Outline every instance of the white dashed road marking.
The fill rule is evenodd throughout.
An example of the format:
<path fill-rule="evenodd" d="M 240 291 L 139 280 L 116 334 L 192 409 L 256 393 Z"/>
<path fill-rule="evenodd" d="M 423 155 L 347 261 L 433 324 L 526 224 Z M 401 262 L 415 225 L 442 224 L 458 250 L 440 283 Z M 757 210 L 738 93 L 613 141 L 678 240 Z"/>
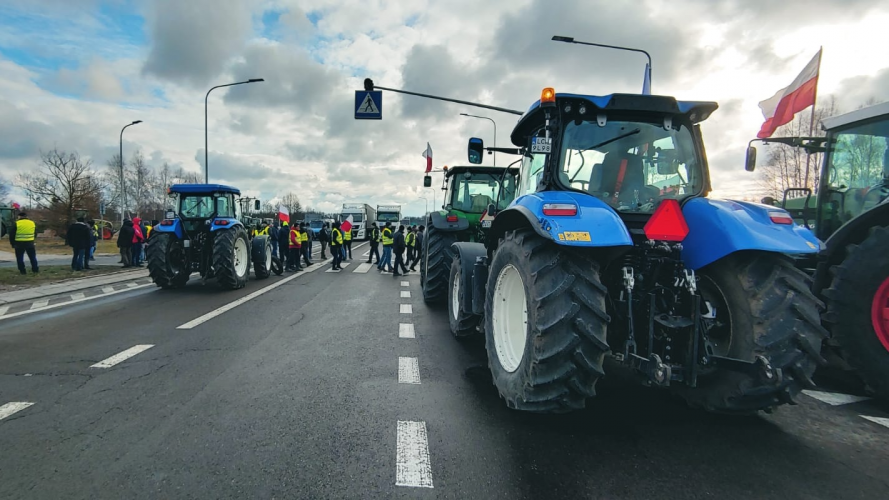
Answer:
<path fill-rule="evenodd" d="M 106 298 L 110 295 L 114 295 L 154 285 L 153 283 L 148 283 L 131 288 L 127 288 L 114 291 L 110 293 L 102 294 L 86 297 L 82 293 L 72 294 L 72 300 L 55 304 L 49 305 L 40 309 L 30 309 L 2 316 L 0 316 L 0 319 L 8 319 L 24 315 L 31 314 L 38 312 L 42 312 L 53 309 L 70 305 L 76 303 L 102 298 Z"/>
<path fill-rule="evenodd" d="M 371 268 L 374 265 L 370 263 L 362 263 L 352 271 L 354 272 L 352 273 L 368 273 Z"/>
<path fill-rule="evenodd" d="M 399 323 L 399 338 L 415 338 L 415 334 L 414 325 L 410 323 Z"/>
<path fill-rule="evenodd" d="M 398 383 L 403 384 L 420 384 L 420 379 L 418 363 L 418 359 L 410 357 L 399 357 L 398 362 Z"/>
<path fill-rule="evenodd" d="M 119 353 L 91 366 L 90 368 L 109 368 L 153 347 L 155 345 L 148 344 L 143 345 L 137 345 Z"/>
<path fill-rule="evenodd" d="M 401 281 L 400 286 L 403 287 L 409 287 L 409 282 L 407 281 Z"/>
<path fill-rule="evenodd" d="M 102 288 L 102 292 L 107 294 L 115 291 L 113 287 L 109 286 L 107 286 Z"/>
<path fill-rule="evenodd" d="M 396 486 L 433 488 L 432 471 L 428 448 L 427 432 L 425 422 L 407 421 L 397 421 Z"/>
<path fill-rule="evenodd" d="M 5 315 L 9 308 L 9 306 L 0 306 L 0 316 L 1 316 Z"/>
<path fill-rule="evenodd" d="M 295 273 L 268 286 L 214 310 L 202 316 L 177 327 L 177 329 L 191 329 L 236 307 L 287 283 L 292 280 L 307 273 L 313 272 L 321 267 L 329 261 L 319 262 L 305 270 Z"/>
<path fill-rule="evenodd" d="M 324 271 L 327 273 L 338 273 L 341 271 L 339 270 L 334 270 L 331 268 Z M 343 269 L 349 266 L 351 264 L 348 262 L 344 262 L 339 266 Z"/>
<path fill-rule="evenodd" d="M 71 297 L 72 301 L 80 300 L 85 298 L 85 294 L 83 293 L 73 293 L 75 294 L 71 294 Z"/>
<path fill-rule="evenodd" d="M 410 298 L 411 296 L 411 295 L 410 291 L 401 291 L 400 294 L 400 298 Z"/>
<path fill-rule="evenodd" d="M 12 415 L 33 405 L 35 403 L 29 402 L 10 402 L 0 406 L 0 421 Z"/>
<path fill-rule="evenodd" d="M 833 406 L 839 406 L 872 399 L 867 397 L 850 395 L 840 393 L 824 392 L 820 391 L 804 390 L 803 393 L 810 397 Z"/>
<path fill-rule="evenodd" d="M 32 303 L 29 309 L 33 310 L 34 309 L 40 309 L 45 307 L 49 305 L 49 301 L 47 300 L 39 300 Z"/>
<path fill-rule="evenodd" d="M 876 417 L 861 415 L 859 415 L 863 418 L 883 426 L 889 428 L 889 418 Z"/>
<path fill-rule="evenodd" d="M 412 314 L 412 308 L 411 304 L 401 304 L 400 307 L 400 313 L 403 314 Z"/>

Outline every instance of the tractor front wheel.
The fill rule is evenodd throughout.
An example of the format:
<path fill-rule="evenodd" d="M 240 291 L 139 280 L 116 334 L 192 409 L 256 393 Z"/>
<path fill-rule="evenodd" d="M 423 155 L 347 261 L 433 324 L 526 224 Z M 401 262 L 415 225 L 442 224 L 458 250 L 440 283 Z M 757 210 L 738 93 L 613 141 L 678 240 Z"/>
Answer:
<path fill-rule="evenodd" d="M 147 246 L 147 263 L 150 276 L 157 286 L 166 289 L 184 287 L 189 278 L 189 269 L 183 242 L 170 233 L 156 233 L 152 235 L 151 244 Z"/>
<path fill-rule="evenodd" d="M 246 232 L 241 226 L 230 229 L 216 230 L 213 241 L 213 266 L 219 287 L 225 289 L 239 289 L 246 286 L 250 263 L 250 255 L 248 237 Z"/>

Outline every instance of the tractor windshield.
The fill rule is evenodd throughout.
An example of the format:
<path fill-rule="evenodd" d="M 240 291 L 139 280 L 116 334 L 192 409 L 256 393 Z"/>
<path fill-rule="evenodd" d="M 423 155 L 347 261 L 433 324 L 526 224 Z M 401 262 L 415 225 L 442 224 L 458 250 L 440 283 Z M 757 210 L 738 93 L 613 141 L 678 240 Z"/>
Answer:
<path fill-rule="evenodd" d="M 660 200 L 671 198 L 680 199 L 701 193 L 704 182 L 702 167 L 697 157 L 691 132 L 685 124 L 675 124 L 668 130 L 661 124 L 632 121 L 609 120 L 603 127 L 594 121 L 569 122 L 564 129 L 561 145 L 559 180 L 564 187 L 589 193 L 620 211 L 652 213 Z"/>
<path fill-rule="evenodd" d="M 481 214 L 497 199 L 500 182 L 500 174 L 488 173 L 473 173 L 467 172 L 455 174 L 455 180 L 451 196 L 451 208 L 468 213 Z M 505 208 L 514 197 L 514 176 L 507 174 L 507 179 L 504 191 L 501 195 L 501 208 Z"/>
<path fill-rule="evenodd" d="M 205 219 L 213 216 L 220 217 L 234 217 L 234 210 L 232 201 L 230 195 L 222 194 L 216 195 L 186 195 L 180 197 L 180 209 L 181 217 L 185 219 Z"/>

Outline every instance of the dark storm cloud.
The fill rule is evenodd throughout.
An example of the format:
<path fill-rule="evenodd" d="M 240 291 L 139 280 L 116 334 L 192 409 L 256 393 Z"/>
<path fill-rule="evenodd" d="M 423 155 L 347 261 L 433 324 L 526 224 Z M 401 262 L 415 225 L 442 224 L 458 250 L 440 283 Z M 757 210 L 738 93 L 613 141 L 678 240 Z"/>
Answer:
<path fill-rule="evenodd" d="M 144 73 L 170 80 L 198 85 L 205 85 L 224 68 L 230 57 L 236 54 L 245 42 L 251 31 L 251 12 L 246 2 L 220 2 L 216 0 L 157 0 L 148 3 L 147 11 L 145 16 L 152 45 L 143 69 Z"/>

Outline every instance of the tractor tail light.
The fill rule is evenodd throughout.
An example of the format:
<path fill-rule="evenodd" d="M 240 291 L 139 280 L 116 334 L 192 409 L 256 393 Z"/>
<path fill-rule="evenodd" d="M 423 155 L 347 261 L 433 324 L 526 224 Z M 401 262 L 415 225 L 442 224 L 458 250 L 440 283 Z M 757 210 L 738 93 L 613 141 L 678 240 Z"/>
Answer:
<path fill-rule="evenodd" d="M 214 221 L 214 225 L 221 226 L 225 226 L 229 225 L 230 221 L 229 220 L 221 219 L 220 220 L 216 220 Z"/>
<path fill-rule="evenodd" d="M 446 217 L 446 221 L 449 222 L 456 222 L 458 221 L 458 217 L 455 215 L 449 215 Z"/>
<path fill-rule="evenodd" d="M 173 224 L 173 220 L 165 219 L 160 224 L 160 225 L 165 226 L 172 226 Z"/>
<path fill-rule="evenodd" d="M 787 225 L 793 225 L 793 219 L 790 214 L 784 211 L 770 210 L 769 213 L 769 217 L 772 223 L 776 224 Z"/>
<path fill-rule="evenodd" d="M 689 229 L 682 213 L 681 208 L 677 200 L 673 199 L 666 199 L 661 202 L 649 220 L 644 227 L 644 232 L 647 238 L 651 240 L 682 242 L 688 234 Z"/>
<path fill-rule="evenodd" d="M 543 214 L 549 216 L 575 216 L 577 213 L 577 206 L 572 204 L 562 204 L 555 203 L 551 204 L 543 204 Z"/>

